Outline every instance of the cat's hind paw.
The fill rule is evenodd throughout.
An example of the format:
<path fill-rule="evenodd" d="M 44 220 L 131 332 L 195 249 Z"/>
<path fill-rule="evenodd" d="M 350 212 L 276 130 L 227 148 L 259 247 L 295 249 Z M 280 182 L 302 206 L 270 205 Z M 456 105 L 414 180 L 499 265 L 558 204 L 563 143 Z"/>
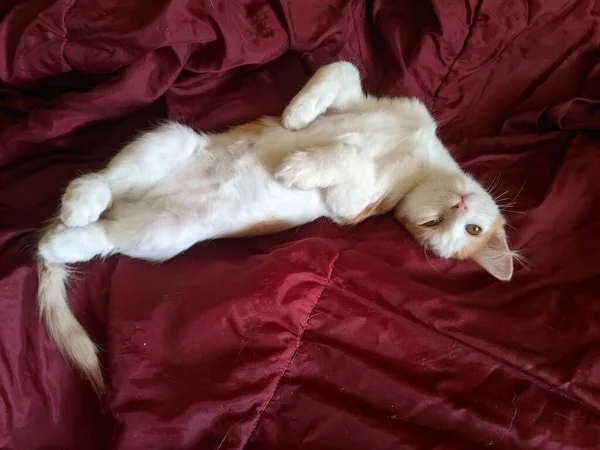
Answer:
<path fill-rule="evenodd" d="M 101 214 L 110 206 L 112 199 L 112 194 L 110 189 L 106 183 L 97 176 L 85 176 L 72 181 L 69 185 L 62 199 L 62 204 L 60 214 L 60 220 L 69 227 L 80 227 L 85 226 L 98 220 Z"/>
<path fill-rule="evenodd" d="M 60 227 L 46 234 L 41 240 L 38 246 L 39 255 L 45 260 L 49 262 L 60 263 L 73 263 L 89 260 L 98 255 L 107 254 L 112 250 L 112 246 L 108 242 L 102 229 L 98 224 L 93 224 L 85 227 L 69 228 L 64 228 Z"/>

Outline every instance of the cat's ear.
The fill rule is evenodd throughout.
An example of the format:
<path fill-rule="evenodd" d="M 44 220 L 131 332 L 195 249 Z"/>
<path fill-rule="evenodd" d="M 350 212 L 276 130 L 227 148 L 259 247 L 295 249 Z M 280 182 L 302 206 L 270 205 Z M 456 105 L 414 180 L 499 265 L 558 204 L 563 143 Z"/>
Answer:
<path fill-rule="evenodd" d="M 491 236 L 483 249 L 472 258 L 476 262 L 493 276 L 502 281 L 510 281 L 513 274 L 513 256 L 508 246 L 504 230 L 500 229 Z"/>

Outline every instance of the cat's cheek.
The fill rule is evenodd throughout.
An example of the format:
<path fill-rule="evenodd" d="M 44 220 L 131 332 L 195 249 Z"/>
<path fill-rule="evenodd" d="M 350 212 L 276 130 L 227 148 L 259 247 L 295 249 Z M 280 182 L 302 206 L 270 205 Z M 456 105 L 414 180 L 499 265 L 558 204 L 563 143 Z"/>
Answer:
<path fill-rule="evenodd" d="M 431 250 L 430 245 L 427 239 L 426 239 L 424 231 L 422 227 L 410 221 L 404 217 L 398 212 L 394 214 L 396 220 L 405 228 L 408 233 L 418 244 L 426 249 Z"/>

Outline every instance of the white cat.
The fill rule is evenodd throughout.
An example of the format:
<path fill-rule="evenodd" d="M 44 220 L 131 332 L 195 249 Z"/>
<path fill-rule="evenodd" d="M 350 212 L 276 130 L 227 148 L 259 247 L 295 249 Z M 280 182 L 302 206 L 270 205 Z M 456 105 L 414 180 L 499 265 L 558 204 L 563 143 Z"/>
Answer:
<path fill-rule="evenodd" d="M 46 231 L 39 244 L 39 307 L 50 334 L 61 350 L 100 392 L 104 386 L 95 345 L 69 310 L 65 287 L 68 264 L 117 253 L 153 261 L 167 260 L 201 241 L 222 237 L 251 236 L 282 230 L 326 217 L 340 224 L 355 224 L 368 217 L 394 210 L 394 215 L 422 245 L 444 258 L 473 259 L 498 279 L 510 280 L 513 270 L 512 254 L 506 243 L 503 217 L 493 199 L 479 184 L 463 172 L 436 136 L 436 125 L 425 106 L 416 99 L 368 97 L 363 93 L 358 70 L 351 63 L 339 62 L 321 68 L 286 108 L 281 120 L 268 117 L 221 134 L 202 134 L 180 124 L 169 122 L 129 143 L 102 171 L 72 180 L 63 197 L 59 220 Z"/>

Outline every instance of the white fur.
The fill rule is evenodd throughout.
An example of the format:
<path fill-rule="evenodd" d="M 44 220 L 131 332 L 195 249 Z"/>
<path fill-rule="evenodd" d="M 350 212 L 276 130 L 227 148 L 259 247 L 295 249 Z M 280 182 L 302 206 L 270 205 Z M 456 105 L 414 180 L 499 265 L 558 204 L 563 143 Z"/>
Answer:
<path fill-rule="evenodd" d="M 417 224 L 439 215 L 456 200 L 449 192 L 472 193 L 469 216 L 456 220 L 445 233 L 432 233 L 423 243 L 445 258 L 475 238 L 465 235 L 464 224 L 473 221 L 484 228 L 489 226 L 499 214 L 498 208 L 480 185 L 462 172 L 435 134 L 435 123 L 424 105 L 417 100 L 366 97 L 362 91 L 359 74 L 353 64 L 341 62 L 322 67 L 283 112 L 281 123 L 269 123 L 262 133 L 235 131 L 218 135 L 200 134 L 181 124 L 167 123 L 131 142 L 102 171 L 73 180 L 63 197 L 59 225 L 47 231 L 38 246 L 41 262 L 56 269 L 40 271 L 39 301 L 52 335 L 64 353 L 99 387 L 100 369 L 92 342 L 74 348 L 65 334 L 74 321 L 66 303 L 61 265 L 119 253 L 158 262 L 172 257 L 200 241 L 234 235 L 263 222 L 284 222 L 293 227 L 324 216 L 341 223 L 350 223 L 370 205 L 384 198 L 391 207 L 399 203 L 396 214 Z M 66 329 L 61 323 L 71 323 Z"/>

